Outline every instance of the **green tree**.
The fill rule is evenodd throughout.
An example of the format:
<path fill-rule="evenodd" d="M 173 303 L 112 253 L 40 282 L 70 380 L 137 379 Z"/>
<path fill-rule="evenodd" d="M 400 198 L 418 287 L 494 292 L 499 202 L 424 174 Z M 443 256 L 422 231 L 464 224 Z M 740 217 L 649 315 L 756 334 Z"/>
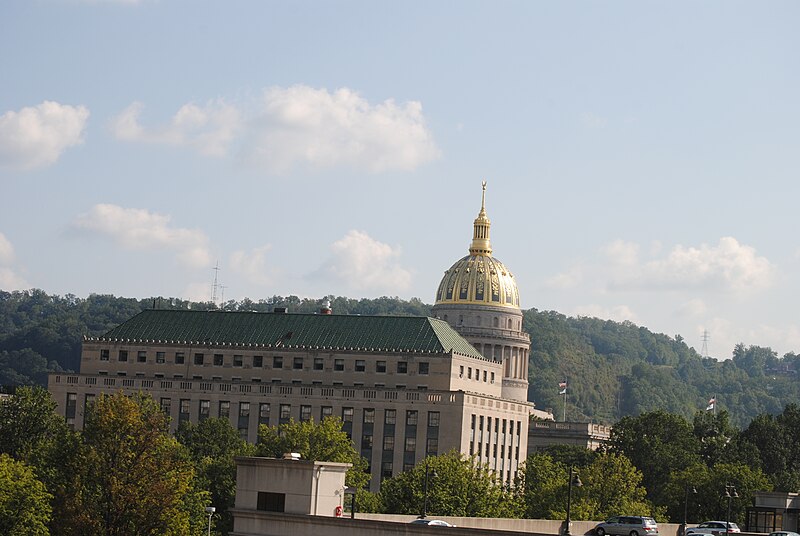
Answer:
<path fill-rule="evenodd" d="M 196 469 L 200 487 L 209 491 L 211 496 L 211 504 L 215 506 L 219 521 L 216 524 L 216 528 L 220 533 L 225 534 L 232 530 L 233 520 L 229 510 L 234 506 L 236 486 L 236 465 L 233 457 L 251 455 L 255 447 L 242 439 L 226 418 L 208 418 L 195 425 L 187 421 L 181 424 L 175 436 L 189 451 Z"/>
<path fill-rule="evenodd" d="M 50 500 L 52 496 L 47 492 L 44 484 L 35 478 L 33 470 L 23 462 L 17 461 L 6 454 L 0 454 L 0 534 L 8 536 L 46 536 L 50 534 L 47 527 L 51 514 Z"/>
<path fill-rule="evenodd" d="M 537 453 L 529 456 L 520 472 L 520 478 L 516 486 L 523 488 L 524 517 L 531 519 L 557 519 L 565 509 L 567 497 L 568 468 L 565 464 L 555 460 L 549 453 Z"/>
<path fill-rule="evenodd" d="M 42 455 L 42 449 L 46 448 L 47 444 L 62 436 L 67 429 L 63 419 L 55 413 L 56 404 L 47 390 L 39 387 L 18 387 L 14 394 L 0 404 L 0 453 L 5 453 L 19 460 L 35 463 L 35 459 Z"/>
<path fill-rule="evenodd" d="M 380 495 L 386 512 L 404 514 L 421 514 L 425 497 L 425 486 L 426 464 L 428 469 L 428 514 L 440 516 L 488 517 L 519 517 L 517 503 L 510 492 L 502 486 L 495 483 L 495 474 L 484 466 L 476 465 L 472 459 L 453 451 L 442 455 L 427 458 L 425 462 L 417 464 L 414 468 L 383 482 Z"/>
<path fill-rule="evenodd" d="M 152 398 L 142 395 L 129 397 L 119 393 L 111 396 L 100 395 L 86 414 L 84 431 L 72 446 L 71 458 L 79 462 L 73 464 L 65 478 L 65 498 L 62 511 L 56 514 L 58 533 L 111 536 L 176 535 L 196 532 L 203 526 L 205 495 L 194 487 L 194 473 L 188 453 L 168 432 L 167 418 Z"/>

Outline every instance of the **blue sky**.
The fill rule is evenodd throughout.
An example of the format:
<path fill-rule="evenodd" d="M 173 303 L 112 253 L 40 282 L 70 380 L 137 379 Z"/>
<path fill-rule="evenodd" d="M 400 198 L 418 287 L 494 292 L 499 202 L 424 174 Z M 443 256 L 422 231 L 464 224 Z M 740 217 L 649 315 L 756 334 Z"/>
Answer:
<path fill-rule="evenodd" d="M 737 342 L 770 346 L 780 353 L 800 350 L 800 323 L 795 302 L 800 290 L 800 242 L 796 230 L 800 161 L 800 69 L 798 65 L 800 4 L 793 2 L 209 2 L 194 0 L 8 0 L 0 10 L 0 290 L 39 288 L 54 294 L 162 295 L 209 301 L 216 262 L 225 299 L 262 299 L 274 295 L 374 297 L 388 295 L 432 301 L 442 272 L 467 252 L 484 179 L 495 254 L 515 273 L 524 307 L 631 322 L 683 338 L 700 351 L 703 330 L 710 331 L 709 353 L 726 359 Z"/>

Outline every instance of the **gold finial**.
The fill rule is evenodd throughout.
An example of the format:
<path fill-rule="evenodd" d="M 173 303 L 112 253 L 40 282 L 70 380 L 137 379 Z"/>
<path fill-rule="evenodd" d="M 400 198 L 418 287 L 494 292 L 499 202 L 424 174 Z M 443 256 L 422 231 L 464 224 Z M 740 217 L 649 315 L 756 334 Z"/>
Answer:
<path fill-rule="evenodd" d="M 490 255 L 492 251 L 489 239 L 490 221 L 486 216 L 485 203 L 485 196 L 487 183 L 484 179 L 482 182 L 482 195 L 481 208 L 477 218 L 474 221 L 474 229 L 473 240 L 469 249 L 470 255 Z"/>

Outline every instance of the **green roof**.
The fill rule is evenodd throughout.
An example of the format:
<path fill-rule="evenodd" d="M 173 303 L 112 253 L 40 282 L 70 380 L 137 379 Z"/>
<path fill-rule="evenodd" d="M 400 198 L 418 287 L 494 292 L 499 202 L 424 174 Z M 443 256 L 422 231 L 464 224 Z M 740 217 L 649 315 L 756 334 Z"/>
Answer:
<path fill-rule="evenodd" d="M 169 344 L 202 344 L 212 346 L 253 346 L 275 349 L 279 348 L 317 350 L 404 352 L 442 354 L 452 352 L 478 358 L 484 357 L 444 321 L 428 317 L 303 314 L 176 310 L 145 310 L 99 338 L 106 341 L 130 341 Z"/>

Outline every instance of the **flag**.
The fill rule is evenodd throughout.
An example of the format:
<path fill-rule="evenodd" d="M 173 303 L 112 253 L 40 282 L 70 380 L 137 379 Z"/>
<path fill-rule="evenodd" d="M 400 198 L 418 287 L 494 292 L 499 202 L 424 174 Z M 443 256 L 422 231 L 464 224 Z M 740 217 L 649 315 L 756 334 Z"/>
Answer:
<path fill-rule="evenodd" d="M 559 387 L 560 391 L 559 394 L 562 395 L 562 394 L 566 394 L 567 390 L 567 383 L 566 381 L 562 381 L 559 383 Z"/>
<path fill-rule="evenodd" d="M 707 411 L 713 410 L 715 409 L 716 399 L 717 398 L 713 397 L 708 401 L 708 404 L 706 410 Z"/>

